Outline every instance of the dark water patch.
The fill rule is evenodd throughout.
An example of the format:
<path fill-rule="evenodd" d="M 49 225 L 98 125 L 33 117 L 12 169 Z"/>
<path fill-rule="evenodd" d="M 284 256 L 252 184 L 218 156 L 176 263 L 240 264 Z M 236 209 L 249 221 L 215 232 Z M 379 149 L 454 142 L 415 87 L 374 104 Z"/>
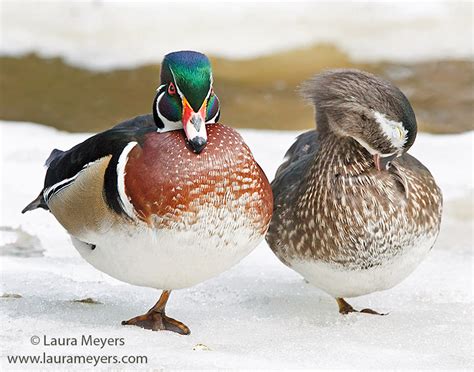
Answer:
<path fill-rule="evenodd" d="M 351 61 L 347 55 L 330 45 L 320 45 L 305 49 L 300 49 L 247 60 L 231 60 L 219 58 L 212 58 L 216 91 L 221 101 L 222 109 L 221 121 L 234 127 L 249 128 L 294 130 L 314 127 L 312 108 L 303 102 L 296 92 L 297 86 L 314 74 L 329 68 L 347 67 L 360 68 L 388 78 L 401 88 L 413 104 L 419 123 L 420 130 L 435 133 L 456 133 L 474 129 L 474 67 L 471 61 L 436 61 L 410 64 L 382 63 L 358 64 Z M 159 64 L 104 72 L 92 71 L 71 66 L 59 58 L 47 59 L 32 55 L 19 57 L 0 57 L 0 118 L 8 120 L 18 120 L 42 123 L 64 130 L 78 132 L 103 130 L 121 121 L 139 114 L 150 112 L 156 88 L 159 84 Z"/>
<path fill-rule="evenodd" d="M 474 64 L 470 61 L 434 61 L 408 65 L 385 63 L 368 65 L 367 69 L 388 79 L 394 81 L 407 96 L 414 107 L 421 131 L 436 133 L 458 133 L 474 129 Z"/>

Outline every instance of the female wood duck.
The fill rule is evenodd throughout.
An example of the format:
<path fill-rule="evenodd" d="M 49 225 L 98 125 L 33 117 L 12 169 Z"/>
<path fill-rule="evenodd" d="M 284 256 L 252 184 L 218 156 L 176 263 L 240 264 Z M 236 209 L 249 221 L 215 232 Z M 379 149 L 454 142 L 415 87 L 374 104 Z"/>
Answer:
<path fill-rule="evenodd" d="M 88 139 L 67 151 L 54 150 L 46 162 L 48 168 L 43 189 L 37 198 L 25 208 L 23 212 L 39 208 L 49 209 L 71 236 L 74 245 L 85 260 L 100 270 L 124 282 L 164 290 L 157 304 L 145 314 L 121 323 L 155 330 L 169 330 L 184 334 L 190 334 L 188 326 L 165 315 L 165 307 L 171 290 L 192 286 L 225 271 L 238 262 L 256 247 L 266 233 L 272 214 L 272 193 L 268 180 L 241 137 L 235 130 L 217 123 L 220 114 L 219 101 L 214 92 L 210 62 L 206 56 L 198 52 L 183 51 L 167 54 L 162 64 L 160 85 L 153 103 L 153 114 L 136 117 Z"/>
<path fill-rule="evenodd" d="M 402 92 L 390 83 L 370 74 L 355 70 L 333 70 L 317 76 L 303 87 L 303 94 L 315 104 L 318 129 L 302 134 L 287 152 L 285 161 L 279 168 L 272 184 L 274 196 L 274 213 L 266 239 L 272 249 L 284 263 L 304 276 L 308 281 L 334 297 L 337 301 L 341 313 L 356 312 L 343 298 L 363 295 L 393 287 L 413 271 L 433 246 L 439 232 L 442 206 L 442 195 L 431 174 L 419 161 L 406 153 L 414 142 L 417 130 L 415 115 L 409 102 Z M 361 312 L 379 314 L 369 308 Z"/>

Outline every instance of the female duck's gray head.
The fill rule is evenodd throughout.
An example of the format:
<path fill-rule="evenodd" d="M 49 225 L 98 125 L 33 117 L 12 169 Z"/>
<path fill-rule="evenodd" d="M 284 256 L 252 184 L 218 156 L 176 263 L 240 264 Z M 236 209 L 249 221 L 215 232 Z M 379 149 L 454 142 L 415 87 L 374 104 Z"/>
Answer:
<path fill-rule="evenodd" d="M 203 54 L 191 51 L 181 51 L 168 54 L 164 57 L 161 68 L 161 83 L 153 103 L 153 115 L 159 132 L 184 129 L 187 138 L 196 153 L 201 153 L 207 142 L 207 134 L 205 124 L 218 122 L 220 112 L 219 101 L 213 90 L 213 81 L 210 60 Z"/>
<path fill-rule="evenodd" d="M 316 76 L 302 87 L 302 93 L 314 103 L 316 107 L 318 130 L 322 132 L 329 130 L 339 135 L 352 137 L 373 156 L 375 165 L 378 170 L 386 169 L 390 161 L 406 152 L 414 142 L 417 131 L 417 125 L 415 115 L 409 101 L 399 89 L 389 82 L 368 73 L 356 70 L 331 70 Z"/>

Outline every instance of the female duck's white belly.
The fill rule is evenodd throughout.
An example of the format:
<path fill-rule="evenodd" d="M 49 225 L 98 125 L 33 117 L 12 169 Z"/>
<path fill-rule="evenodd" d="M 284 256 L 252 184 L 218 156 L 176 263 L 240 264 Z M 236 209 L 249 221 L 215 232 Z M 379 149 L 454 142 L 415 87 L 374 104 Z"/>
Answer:
<path fill-rule="evenodd" d="M 186 230 L 168 229 L 154 229 L 144 224 L 133 227 L 126 225 L 115 225 L 105 234 L 90 232 L 81 236 L 81 240 L 72 237 L 73 244 L 84 259 L 98 269 L 111 276 L 122 281 L 136 285 L 162 289 L 178 289 L 192 286 L 219 274 L 225 271 L 237 263 L 254 249 L 262 239 L 263 235 L 248 226 L 242 218 L 235 220 L 201 218 L 197 216 L 199 221 Z M 226 226 L 232 225 L 233 227 L 221 233 L 214 227 L 216 223 Z M 97 246 L 93 249 L 81 241 L 91 242 Z"/>
<path fill-rule="evenodd" d="M 307 281 L 336 298 L 345 298 L 361 296 L 374 292 L 389 289 L 404 280 L 420 263 L 425 257 L 434 244 L 438 233 L 434 234 L 421 236 L 413 241 L 413 243 L 406 247 L 391 258 L 388 258 L 377 265 L 369 268 L 364 268 L 325 262 L 321 260 L 311 260 L 289 259 L 290 266 L 304 277 Z"/>

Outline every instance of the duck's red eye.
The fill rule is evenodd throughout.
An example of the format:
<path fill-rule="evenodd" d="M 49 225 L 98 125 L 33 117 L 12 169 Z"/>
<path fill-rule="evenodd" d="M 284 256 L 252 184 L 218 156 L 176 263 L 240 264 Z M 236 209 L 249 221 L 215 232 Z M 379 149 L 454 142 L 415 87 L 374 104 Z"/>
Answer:
<path fill-rule="evenodd" d="M 174 95 L 176 94 L 176 90 L 175 86 L 171 81 L 168 87 L 168 92 L 170 95 Z"/>

